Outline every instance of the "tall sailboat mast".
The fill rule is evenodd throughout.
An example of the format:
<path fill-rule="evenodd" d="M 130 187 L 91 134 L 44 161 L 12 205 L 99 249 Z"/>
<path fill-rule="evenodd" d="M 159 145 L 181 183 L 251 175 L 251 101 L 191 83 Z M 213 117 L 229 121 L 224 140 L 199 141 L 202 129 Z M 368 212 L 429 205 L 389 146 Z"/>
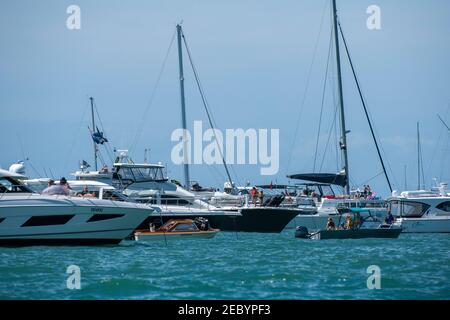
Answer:
<path fill-rule="evenodd" d="M 345 118 L 343 96 L 340 59 L 339 43 L 338 30 L 337 17 L 336 0 L 332 0 L 333 12 L 333 29 L 335 44 L 336 55 L 337 69 L 337 79 L 339 99 L 340 112 L 341 132 L 341 136 L 340 147 L 342 152 L 344 163 L 344 168 L 346 177 L 345 194 L 349 195 L 350 193 L 349 175 L 348 164 L 348 157 L 347 142 L 346 135 L 347 133 L 345 125 Z"/>
<path fill-rule="evenodd" d="M 187 134 L 186 131 L 187 129 L 186 120 L 185 103 L 184 84 L 183 63 L 182 50 L 182 28 L 179 24 L 175 27 L 177 28 L 177 32 L 179 64 L 180 89 L 181 103 L 181 113 L 183 133 L 183 150 L 184 162 L 183 160 L 184 170 L 185 186 L 189 191 L 190 187 L 189 169 L 188 148 Z"/>
<path fill-rule="evenodd" d="M 422 164 L 421 159 L 421 152 L 420 133 L 420 129 L 419 122 L 417 122 L 417 165 L 418 183 L 417 190 L 421 190 L 422 185 L 423 181 L 421 181 L 421 168 Z"/>
<path fill-rule="evenodd" d="M 90 97 L 91 110 L 92 124 L 92 132 L 95 132 L 96 129 L 95 125 L 94 108 L 94 98 L 92 97 Z M 94 159 L 95 169 L 97 172 L 98 168 L 97 162 L 98 156 L 98 149 L 95 141 L 93 139 L 94 155 Z"/>

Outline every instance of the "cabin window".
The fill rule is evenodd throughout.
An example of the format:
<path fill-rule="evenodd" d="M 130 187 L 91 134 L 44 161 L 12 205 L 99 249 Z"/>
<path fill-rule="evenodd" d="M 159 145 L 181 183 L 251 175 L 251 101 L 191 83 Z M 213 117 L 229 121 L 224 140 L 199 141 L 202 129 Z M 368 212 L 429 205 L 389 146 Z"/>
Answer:
<path fill-rule="evenodd" d="M 3 193 L 32 193 L 31 189 L 30 189 L 19 182 L 8 178 L 9 177 L 5 177 L 0 179 L 0 194 Z"/>
<path fill-rule="evenodd" d="M 178 224 L 174 229 L 174 231 L 196 231 L 197 229 L 196 225 L 194 224 Z"/>
<path fill-rule="evenodd" d="M 26 221 L 22 226 L 23 227 L 40 226 L 61 225 L 65 224 L 75 216 L 73 215 L 52 215 L 48 216 L 33 216 Z"/>
<path fill-rule="evenodd" d="M 450 201 L 446 201 L 446 202 L 441 203 L 438 205 L 436 207 L 441 210 L 446 212 L 450 212 Z"/>
<path fill-rule="evenodd" d="M 124 214 L 95 214 L 86 222 L 94 222 L 99 221 L 108 220 L 116 218 L 119 218 L 124 216 Z"/>
<path fill-rule="evenodd" d="M 420 217 L 427 211 L 430 206 L 426 204 L 418 202 L 406 201 L 401 201 L 400 204 L 400 215 L 403 217 Z"/>

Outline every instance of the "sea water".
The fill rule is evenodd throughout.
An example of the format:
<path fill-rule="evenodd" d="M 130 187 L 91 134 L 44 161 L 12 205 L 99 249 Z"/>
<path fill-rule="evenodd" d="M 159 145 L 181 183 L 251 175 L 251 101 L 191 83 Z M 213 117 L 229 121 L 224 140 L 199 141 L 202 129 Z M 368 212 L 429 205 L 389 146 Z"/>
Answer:
<path fill-rule="evenodd" d="M 294 230 L 286 230 L 279 234 L 221 232 L 214 239 L 186 239 L 173 241 L 141 242 L 125 241 L 115 246 L 42 247 L 0 248 L 0 299 L 450 299 L 450 234 L 401 234 L 398 239 L 312 240 L 294 238 Z M 79 270 L 80 289 L 72 289 L 71 281 L 73 266 Z M 378 270 L 379 274 L 374 275 L 373 270 Z M 378 276 L 379 282 L 373 280 Z"/>

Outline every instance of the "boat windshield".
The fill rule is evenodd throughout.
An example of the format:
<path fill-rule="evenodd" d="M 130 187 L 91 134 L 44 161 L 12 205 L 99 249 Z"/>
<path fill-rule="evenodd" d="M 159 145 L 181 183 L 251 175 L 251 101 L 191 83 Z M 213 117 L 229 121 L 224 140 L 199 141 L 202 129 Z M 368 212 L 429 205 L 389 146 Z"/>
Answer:
<path fill-rule="evenodd" d="M 18 181 L 9 177 L 0 177 L 0 194 L 7 193 L 32 193 L 33 191 Z"/>
<path fill-rule="evenodd" d="M 187 223 L 181 223 L 177 225 L 176 226 L 173 230 L 174 231 L 197 231 L 198 229 L 194 222 L 189 224 Z"/>
<path fill-rule="evenodd" d="M 413 201 L 401 201 L 395 200 L 389 202 L 389 210 L 394 216 L 409 217 L 420 217 L 428 210 L 430 206 L 424 203 Z"/>
<path fill-rule="evenodd" d="M 158 167 L 123 167 L 118 170 L 121 179 L 132 180 L 137 182 L 142 181 L 159 181 L 166 180 L 163 173 L 162 168 Z"/>

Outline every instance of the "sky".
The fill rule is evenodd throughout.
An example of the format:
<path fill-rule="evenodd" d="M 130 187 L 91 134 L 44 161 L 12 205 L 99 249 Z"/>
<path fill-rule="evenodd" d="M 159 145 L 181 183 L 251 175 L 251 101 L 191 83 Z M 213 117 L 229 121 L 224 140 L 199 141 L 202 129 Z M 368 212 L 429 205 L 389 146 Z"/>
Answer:
<path fill-rule="evenodd" d="M 171 151 L 175 144 L 170 138 L 173 131 L 181 126 L 180 98 L 176 40 L 171 47 L 158 83 L 159 74 L 177 23 L 181 22 L 206 96 L 218 129 L 279 129 L 280 169 L 275 176 L 261 176 L 259 165 L 232 165 L 232 176 L 236 183 L 287 183 L 286 174 L 317 171 L 334 173 L 341 168 L 334 131 L 329 135 L 334 113 L 335 64 L 331 62 L 326 74 L 331 26 L 329 0 L 239 0 L 227 1 L 193 0 L 188 1 L 154 0 L 26 1 L 0 1 L 0 108 L 2 135 L 0 142 L 0 167 L 7 168 L 15 161 L 27 158 L 26 167 L 28 176 L 70 176 L 82 158 L 93 165 L 92 141 L 88 129 L 90 122 L 89 96 L 94 96 L 101 123 L 111 149 L 131 149 L 134 162 L 142 162 L 147 147 L 149 161 L 167 164 L 167 174 L 172 178 L 183 179 L 183 168 L 171 162 Z M 435 179 L 450 183 L 449 155 L 450 133 L 438 119 L 438 114 L 450 125 L 450 45 L 448 38 L 450 31 L 450 2 L 446 0 L 415 1 L 397 0 L 350 0 L 337 2 L 339 17 L 383 153 L 394 190 L 415 189 L 417 185 L 417 142 L 416 125 L 419 121 L 425 183 L 429 188 Z M 353 187 L 369 183 L 378 194 L 388 196 L 389 192 L 376 152 L 344 51 L 341 44 L 342 71 L 346 125 L 348 130 L 349 174 Z M 192 129 L 194 120 L 202 120 L 207 127 L 207 120 L 191 69 L 184 52 L 187 124 Z M 191 179 L 199 181 L 201 185 L 222 187 L 226 177 L 223 165 L 191 165 Z M 81 10 L 81 29 L 69 30 L 66 26 L 69 5 L 78 5 Z M 368 30 L 366 23 L 370 15 L 366 11 L 371 4 L 380 7 L 381 30 Z M 314 160 L 319 123 L 321 130 L 315 169 Z M 319 122 L 325 76 L 327 81 L 323 103 L 323 117 Z M 111 163 L 103 152 L 107 165 Z"/>

